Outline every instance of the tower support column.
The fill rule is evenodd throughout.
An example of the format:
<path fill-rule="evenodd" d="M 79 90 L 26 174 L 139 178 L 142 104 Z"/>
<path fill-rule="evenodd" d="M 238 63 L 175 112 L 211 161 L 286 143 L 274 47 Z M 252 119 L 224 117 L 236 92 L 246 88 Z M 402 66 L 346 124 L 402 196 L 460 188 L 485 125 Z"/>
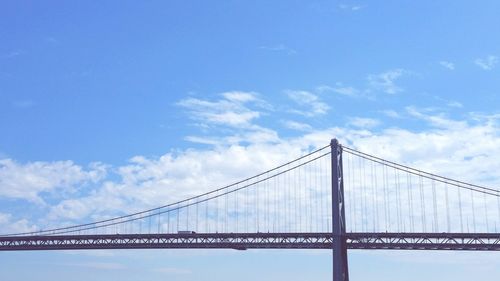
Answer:
<path fill-rule="evenodd" d="M 333 246 L 333 281 L 349 281 L 346 235 L 345 210 L 343 176 L 342 153 L 342 148 L 337 139 L 331 139 L 331 158 L 332 180 L 332 224 Z"/>

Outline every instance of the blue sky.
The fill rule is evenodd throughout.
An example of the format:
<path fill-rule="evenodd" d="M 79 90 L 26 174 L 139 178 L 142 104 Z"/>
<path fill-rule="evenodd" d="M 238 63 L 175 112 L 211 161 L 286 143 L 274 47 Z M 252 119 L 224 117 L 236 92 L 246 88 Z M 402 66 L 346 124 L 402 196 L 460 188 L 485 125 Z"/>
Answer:
<path fill-rule="evenodd" d="M 492 186 L 500 186 L 498 157 L 500 150 L 500 49 L 498 1 L 385 1 L 381 3 L 354 1 L 116 1 L 75 3 L 59 1 L 4 1 L 0 6 L 0 222 L 3 232 L 28 230 L 63 223 L 75 223 L 160 205 L 171 201 L 175 193 L 189 194 L 201 191 L 193 185 L 181 185 L 183 179 L 201 176 L 208 190 L 290 159 L 311 147 L 327 144 L 332 137 L 361 150 L 442 174 Z M 330 278 L 330 254 L 301 251 L 266 252 L 196 251 L 121 251 L 97 252 L 0 253 L 1 280 L 53 280 L 55 270 L 63 275 L 104 281 L 121 273 L 123 280 L 205 280 L 208 273 L 218 280 L 297 280 Z M 351 252 L 351 274 L 359 280 L 494 280 L 498 273 L 498 253 L 361 252 Z M 233 157 L 254 160 L 237 167 L 231 167 Z M 262 267 L 261 271 L 247 269 L 248 262 Z M 23 259 L 34 271 L 27 271 L 17 259 Z M 268 157 L 274 159 L 264 166 L 258 161 Z M 489 274 L 477 273 L 478 266 L 489 270 Z M 223 272 L 221 264 L 231 264 L 229 272 Z M 196 166 L 203 171 L 185 172 Z"/>

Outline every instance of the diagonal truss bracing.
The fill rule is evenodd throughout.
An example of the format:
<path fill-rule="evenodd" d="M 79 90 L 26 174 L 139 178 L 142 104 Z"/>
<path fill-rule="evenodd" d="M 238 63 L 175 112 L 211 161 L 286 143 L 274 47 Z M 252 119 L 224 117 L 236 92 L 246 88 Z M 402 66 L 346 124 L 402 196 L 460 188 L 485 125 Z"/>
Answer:
<path fill-rule="evenodd" d="M 252 249 L 332 249 L 332 233 L 199 233 L 191 234 L 142 234 L 84 235 L 0 237 L 0 251 L 39 250 L 66 250 L 115 249 L 233 249 L 241 250 Z M 455 233 L 348 233 L 346 237 L 348 249 L 374 249 L 397 250 L 449 250 L 500 251 L 500 234 L 482 233 L 473 234 Z"/>

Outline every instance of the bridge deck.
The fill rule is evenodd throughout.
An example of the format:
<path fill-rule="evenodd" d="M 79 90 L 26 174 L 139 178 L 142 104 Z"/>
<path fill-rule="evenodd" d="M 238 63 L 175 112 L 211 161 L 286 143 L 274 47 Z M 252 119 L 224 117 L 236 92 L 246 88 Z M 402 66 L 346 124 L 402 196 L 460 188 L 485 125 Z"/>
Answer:
<path fill-rule="evenodd" d="M 39 250 L 65 250 L 88 249 L 185 249 L 189 248 L 198 249 L 235 249 L 239 250 L 254 249 L 332 249 L 332 233 L 194 233 L 192 234 L 124 234 L 102 235 L 75 235 L 53 236 L 30 236 L 0 237 L 0 251 Z M 496 251 L 500 250 L 500 233 L 479 233 L 475 234 L 463 233 L 347 233 L 347 244 L 349 249 L 386 249 L 409 250 L 457 250 Z"/>

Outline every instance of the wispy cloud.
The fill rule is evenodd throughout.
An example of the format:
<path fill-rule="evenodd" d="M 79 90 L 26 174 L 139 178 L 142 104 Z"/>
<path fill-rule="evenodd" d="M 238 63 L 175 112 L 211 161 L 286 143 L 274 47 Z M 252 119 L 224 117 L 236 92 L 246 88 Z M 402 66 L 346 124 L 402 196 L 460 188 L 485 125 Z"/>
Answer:
<path fill-rule="evenodd" d="M 365 97 L 366 95 L 366 90 L 361 90 L 354 87 L 348 86 L 344 86 L 341 82 L 337 82 L 334 87 L 326 86 L 328 85 L 323 85 L 316 87 L 316 91 L 320 93 L 329 92 L 333 92 L 344 96 L 357 98 L 360 97 Z"/>
<path fill-rule="evenodd" d="M 397 80 L 404 74 L 408 72 L 402 69 L 393 69 L 395 70 L 390 70 L 382 73 L 369 75 L 368 78 L 369 86 L 374 89 L 383 91 L 388 94 L 395 94 L 404 90 L 396 84 L 396 80 Z"/>
<path fill-rule="evenodd" d="M 356 97 L 360 95 L 360 91 L 357 89 L 353 87 L 348 86 L 346 87 L 339 87 L 333 88 L 333 91 L 339 94 L 352 97 Z"/>
<path fill-rule="evenodd" d="M 294 49 L 290 48 L 283 44 L 277 44 L 279 45 L 264 46 L 260 46 L 259 49 L 267 51 L 278 52 L 285 53 L 288 55 L 293 55 L 297 54 L 297 51 Z"/>
<path fill-rule="evenodd" d="M 354 118 L 350 118 L 348 124 L 355 127 L 362 128 L 362 129 L 365 128 L 369 129 L 380 125 L 380 121 L 376 119 L 371 118 L 353 117 Z"/>
<path fill-rule="evenodd" d="M 322 94 L 320 93 L 330 92 L 334 90 L 334 88 L 328 85 L 320 85 L 315 88 L 315 92 L 319 93 Z"/>
<path fill-rule="evenodd" d="M 451 62 L 442 60 L 443 61 L 439 61 L 439 63 L 441 66 L 450 70 L 455 70 L 455 64 Z"/>
<path fill-rule="evenodd" d="M 330 108 L 328 105 L 320 100 L 319 97 L 307 91 L 299 91 L 287 90 L 286 93 L 289 98 L 302 108 L 300 109 L 294 109 L 290 110 L 290 112 L 302 115 L 308 117 L 312 117 L 314 116 L 326 114 Z"/>
<path fill-rule="evenodd" d="M 231 91 L 220 94 L 223 98 L 215 101 L 206 99 L 192 98 L 187 98 L 178 102 L 177 105 L 186 109 L 190 119 L 196 121 L 196 125 L 204 130 L 205 136 L 190 136 L 184 137 L 187 141 L 211 145 L 225 145 L 246 142 L 250 140 L 259 142 L 273 142 L 277 140 L 277 133 L 267 128 L 264 128 L 256 123 L 256 120 L 274 109 L 270 104 L 259 98 L 258 94 L 254 92 Z"/>
<path fill-rule="evenodd" d="M 444 113 L 433 114 L 427 110 L 423 110 L 413 106 L 406 107 L 406 111 L 409 115 L 418 119 L 424 120 L 428 122 L 431 126 L 441 128 L 453 128 L 458 130 L 462 128 L 467 128 L 467 123 L 463 121 L 456 121 L 446 117 Z"/>
<path fill-rule="evenodd" d="M 194 98 L 183 99 L 176 104 L 185 108 L 189 111 L 191 119 L 198 121 L 204 126 L 216 125 L 220 125 L 237 128 L 248 127 L 252 126 L 253 121 L 261 116 L 261 112 L 256 110 L 251 109 L 247 105 L 252 103 L 257 105 L 261 103 L 254 92 L 243 92 L 235 91 L 220 94 L 224 98 L 217 101 L 211 101 Z"/>
<path fill-rule="evenodd" d="M 358 5 L 341 4 L 339 4 L 338 7 L 343 10 L 356 11 L 360 10 L 364 8 L 366 8 L 366 6 Z"/>
<path fill-rule="evenodd" d="M 383 111 L 379 111 L 383 114 L 388 117 L 393 118 L 401 118 L 401 116 L 397 111 L 393 110 L 381 110 Z"/>
<path fill-rule="evenodd" d="M 451 101 L 447 103 L 448 108 L 449 107 L 458 108 L 463 108 L 463 104 L 457 101 Z"/>
<path fill-rule="evenodd" d="M 285 127 L 293 130 L 302 131 L 310 131 L 312 130 L 312 126 L 308 124 L 305 123 L 288 120 L 282 122 L 285 126 Z"/>
<path fill-rule="evenodd" d="M 271 129 L 258 126 L 254 126 L 251 128 L 237 132 L 224 132 L 227 134 L 223 135 L 211 134 L 199 136 L 197 135 L 190 135 L 185 137 L 184 140 L 191 142 L 196 143 L 215 146 L 219 146 L 238 145 L 242 143 L 275 143 L 280 141 L 279 137 L 277 132 Z"/>
<path fill-rule="evenodd" d="M 352 98 L 361 98 L 370 100 L 374 100 L 376 98 L 377 94 L 381 92 L 389 94 L 394 94 L 405 91 L 404 89 L 396 84 L 397 80 L 406 75 L 414 73 L 412 72 L 401 68 L 397 68 L 376 74 L 369 74 L 366 78 L 366 84 L 362 87 L 356 87 L 345 84 L 341 82 L 336 82 L 334 87 L 326 85 L 317 86 L 316 91 L 320 93 L 331 92 L 344 96 Z"/>
<path fill-rule="evenodd" d="M 497 56 L 491 55 L 487 56 L 489 57 L 483 58 L 478 58 L 474 60 L 474 63 L 478 66 L 484 70 L 491 70 L 495 67 L 499 60 Z"/>

